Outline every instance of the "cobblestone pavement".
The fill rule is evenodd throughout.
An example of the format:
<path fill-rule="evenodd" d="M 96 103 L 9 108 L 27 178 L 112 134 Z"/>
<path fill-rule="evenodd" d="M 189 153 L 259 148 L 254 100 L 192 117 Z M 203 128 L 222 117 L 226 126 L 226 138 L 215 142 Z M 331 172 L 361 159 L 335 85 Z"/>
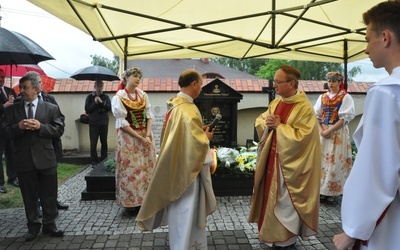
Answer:
<path fill-rule="evenodd" d="M 125 213 L 124 209 L 118 206 L 112 201 L 99 200 L 95 201 L 81 201 L 81 193 L 86 187 L 85 176 L 91 171 L 91 167 L 85 167 L 82 171 L 62 184 L 59 188 L 59 199 L 64 203 L 69 204 L 69 210 L 60 210 L 60 215 L 57 221 L 58 227 L 67 233 L 63 238 L 52 238 L 41 234 L 34 240 L 30 242 L 25 242 L 25 235 L 27 231 L 24 208 L 0 210 L 0 249 L 8 250 L 15 249 L 151 249 L 168 249 L 168 227 L 160 228 L 151 233 L 143 233 L 135 227 L 135 217 Z M 257 225 L 248 223 L 247 218 L 249 211 L 249 196 L 230 196 L 228 197 L 218 197 L 218 208 L 208 219 L 207 225 L 208 233 L 208 248 L 212 250 L 239 249 L 271 249 L 264 244 L 259 242 Z M 340 207 L 341 198 L 336 198 L 335 203 L 321 203 L 319 226 L 319 234 L 306 241 L 298 239 L 294 249 L 334 249 L 332 239 L 335 234 L 341 232 Z"/>

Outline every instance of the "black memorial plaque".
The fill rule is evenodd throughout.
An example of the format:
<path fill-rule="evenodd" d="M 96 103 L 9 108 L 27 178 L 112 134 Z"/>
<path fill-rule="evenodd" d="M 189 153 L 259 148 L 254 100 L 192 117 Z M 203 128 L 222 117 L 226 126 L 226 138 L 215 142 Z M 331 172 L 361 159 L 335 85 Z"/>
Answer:
<path fill-rule="evenodd" d="M 223 82 L 219 79 L 216 79 L 204 86 L 200 95 L 195 101 L 195 103 L 201 112 L 204 124 L 210 124 L 215 118 L 217 114 L 221 114 L 222 118 L 218 122 L 216 126 L 213 139 L 212 138 L 210 147 L 237 147 L 237 103 L 242 99 L 242 95 Z"/>

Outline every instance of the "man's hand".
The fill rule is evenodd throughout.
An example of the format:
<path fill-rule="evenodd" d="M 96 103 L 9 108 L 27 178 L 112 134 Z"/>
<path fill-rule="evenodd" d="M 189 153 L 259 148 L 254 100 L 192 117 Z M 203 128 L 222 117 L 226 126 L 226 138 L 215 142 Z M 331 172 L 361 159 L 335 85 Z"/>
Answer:
<path fill-rule="evenodd" d="M 12 105 L 14 101 L 14 99 L 11 100 L 11 99 L 2 105 L 5 107 Z"/>
<path fill-rule="evenodd" d="M 214 125 L 214 128 L 210 131 L 209 132 L 209 128 L 211 124 L 209 124 L 203 127 L 203 131 L 205 132 L 208 139 L 211 140 L 213 137 L 214 131 L 216 127 Z"/>
<path fill-rule="evenodd" d="M 20 129 L 23 130 L 39 130 L 40 128 L 40 122 L 38 120 L 34 119 L 22 119 L 18 124 Z"/>
<path fill-rule="evenodd" d="M 267 116 L 266 122 L 266 126 L 270 129 L 276 129 L 276 128 L 281 122 L 281 120 L 280 116 L 272 115 L 268 115 L 270 116 Z"/>
<path fill-rule="evenodd" d="M 335 235 L 333 239 L 333 242 L 337 250 L 346 250 L 354 245 L 356 239 L 350 237 L 346 234 L 344 233 L 340 233 L 342 234 Z"/>
<path fill-rule="evenodd" d="M 103 103 L 103 102 L 99 96 L 96 96 L 95 99 L 95 103 L 99 104 Z"/>

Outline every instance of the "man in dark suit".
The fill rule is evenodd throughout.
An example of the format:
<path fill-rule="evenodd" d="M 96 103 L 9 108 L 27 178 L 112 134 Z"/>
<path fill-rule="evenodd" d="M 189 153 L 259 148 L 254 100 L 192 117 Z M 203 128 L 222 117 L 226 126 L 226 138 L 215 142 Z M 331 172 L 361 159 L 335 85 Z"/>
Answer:
<path fill-rule="evenodd" d="M 56 105 L 59 108 L 62 120 L 65 127 L 65 116 L 62 114 L 58 104 L 53 96 L 49 95 L 43 91 L 42 92 L 42 88 L 41 77 L 39 73 L 33 71 L 29 71 L 23 76 L 31 77 L 35 77 L 38 79 L 40 86 L 40 90 L 38 96 L 39 99 Z M 60 163 L 63 157 L 63 155 L 62 142 L 60 137 L 56 138 L 52 139 L 54 149 L 56 154 L 57 162 L 58 163 Z M 70 206 L 61 203 L 58 199 L 57 201 L 57 208 L 66 210 Z M 41 216 L 41 211 L 39 211 L 39 216 Z"/>
<path fill-rule="evenodd" d="M 15 187 L 19 187 L 19 185 L 16 172 L 13 166 L 11 147 L 12 141 L 6 139 L 2 136 L 0 136 L 0 193 L 7 193 L 7 188 L 4 186 L 5 182 L 5 178 L 4 174 L 2 157 L 4 152 L 6 164 L 6 171 L 8 178 L 8 182 Z M 6 107 L 13 104 L 13 101 L 16 96 L 16 94 L 14 90 L 8 87 L 4 86 L 5 82 L 5 72 L 0 68 L 0 118 L 3 114 L 5 106 Z"/>
<path fill-rule="evenodd" d="M 100 162 L 107 158 L 108 152 L 108 145 L 107 141 L 109 120 L 109 116 L 108 114 L 111 110 L 111 102 L 109 96 L 103 92 L 104 83 L 100 80 L 96 80 L 94 85 L 95 89 L 93 92 L 88 95 L 85 101 L 85 110 L 89 117 L 89 126 L 90 148 L 91 163 L 92 167 L 96 166 Z M 101 149 L 101 155 L 99 160 L 97 150 L 97 142 L 100 137 Z"/>
<path fill-rule="evenodd" d="M 58 106 L 38 99 L 38 95 L 40 90 L 40 84 L 37 77 L 27 76 L 20 79 L 19 83 L 21 95 L 23 101 L 8 107 L 4 110 L 2 125 L 2 133 L 13 140 L 13 150 L 15 165 L 20 184 L 21 191 L 24 203 L 27 220 L 28 232 L 26 236 L 27 242 L 35 239 L 43 224 L 42 232 L 53 237 L 62 237 L 65 232 L 56 228 L 55 220 L 58 216 L 57 201 L 57 160 L 54 148 L 52 143 L 52 139 L 61 137 L 64 132 L 64 125 Z M 40 221 L 37 208 L 37 193 L 39 193 L 40 200 L 43 211 L 43 219 Z"/>

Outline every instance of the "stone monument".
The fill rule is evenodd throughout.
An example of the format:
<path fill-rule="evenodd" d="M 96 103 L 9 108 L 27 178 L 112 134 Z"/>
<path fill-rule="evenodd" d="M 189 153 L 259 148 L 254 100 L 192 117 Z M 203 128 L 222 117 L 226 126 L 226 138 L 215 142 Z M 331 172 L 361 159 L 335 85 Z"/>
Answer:
<path fill-rule="evenodd" d="M 202 115 L 204 124 L 210 124 L 215 118 L 216 114 L 221 114 L 222 116 L 221 120 L 217 123 L 213 138 L 210 143 L 210 147 L 229 147 L 233 148 L 237 147 L 237 115 L 238 103 L 244 97 L 239 93 L 219 79 L 218 78 L 204 86 L 198 98 L 196 98 L 194 102 L 199 109 Z"/>

